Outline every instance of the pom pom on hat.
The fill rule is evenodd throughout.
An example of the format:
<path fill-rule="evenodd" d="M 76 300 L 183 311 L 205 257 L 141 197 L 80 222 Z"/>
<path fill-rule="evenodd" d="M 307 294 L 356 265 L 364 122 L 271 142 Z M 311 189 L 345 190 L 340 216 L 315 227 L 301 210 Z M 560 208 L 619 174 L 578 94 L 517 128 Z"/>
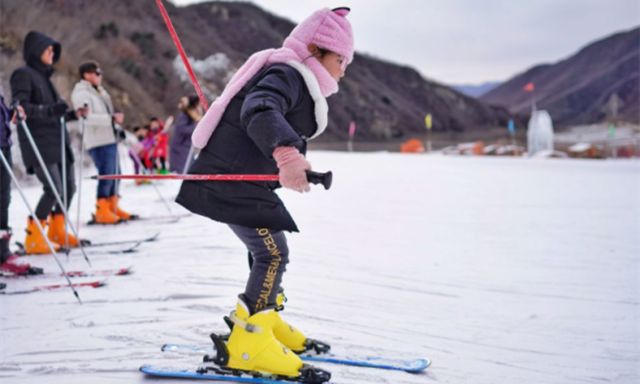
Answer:
<path fill-rule="evenodd" d="M 346 7 L 339 7 L 341 8 L 336 8 L 332 9 L 332 11 L 340 16 L 345 17 L 350 13 L 350 8 Z"/>

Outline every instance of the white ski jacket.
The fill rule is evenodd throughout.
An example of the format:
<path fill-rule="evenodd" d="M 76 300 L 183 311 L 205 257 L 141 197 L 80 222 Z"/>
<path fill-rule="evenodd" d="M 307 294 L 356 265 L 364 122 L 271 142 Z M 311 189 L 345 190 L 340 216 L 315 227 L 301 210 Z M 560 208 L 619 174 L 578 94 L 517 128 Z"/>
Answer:
<path fill-rule="evenodd" d="M 110 97 L 106 90 L 101 86 L 97 89 L 92 86 L 87 80 L 80 80 L 74 87 L 71 97 L 74 109 L 81 108 L 86 102 L 89 106 L 89 111 L 85 121 L 85 136 L 84 134 L 85 147 L 88 149 L 116 143 L 116 139 L 113 127 L 113 115 L 114 111 L 112 102 Z"/>

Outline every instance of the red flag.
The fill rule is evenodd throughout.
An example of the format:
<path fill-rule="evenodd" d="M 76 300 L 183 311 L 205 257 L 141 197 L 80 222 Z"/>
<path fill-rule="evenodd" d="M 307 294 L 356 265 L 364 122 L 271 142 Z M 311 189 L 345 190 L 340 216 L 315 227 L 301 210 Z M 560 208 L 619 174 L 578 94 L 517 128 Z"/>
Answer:
<path fill-rule="evenodd" d="M 535 83 L 531 82 L 527 84 L 523 89 L 526 91 L 530 92 L 534 91 L 534 84 Z"/>

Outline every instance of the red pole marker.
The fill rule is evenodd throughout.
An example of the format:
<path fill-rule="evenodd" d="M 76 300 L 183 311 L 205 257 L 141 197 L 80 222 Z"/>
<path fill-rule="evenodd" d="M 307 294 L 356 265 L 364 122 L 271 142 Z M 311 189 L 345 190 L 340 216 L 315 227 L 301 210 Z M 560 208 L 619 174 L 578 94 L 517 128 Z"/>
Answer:
<path fill-rule="evenodd" d="M 98 180 L 134 180 L 138 179 L 147 180 L 180 180 L 203 181 L 279 181 L 279 176 L 275 175 L 241 175 L 219 174 L 209 174 L 205 175 L 201 174 L 192 174 L 182 175 L 177 174 L 173 175 L 99 175 L 91 176 L 91 179 Z"/>
<path fill-rule="evenodd" d="M 279 181 L 279 175 L 258 175 L 226 174 L 187 174 L 183 175 L 173 174 L 168 175 L 99 175 L 91 176 L 90 179 L 99 180 L 178 180 L 201 181 Z M 326 190 L 330 189 L 332 182 L 332 172 L 320 173 L 311 171 L 307 171 L 307 179 L 310 183 L 323 185 Z"/>

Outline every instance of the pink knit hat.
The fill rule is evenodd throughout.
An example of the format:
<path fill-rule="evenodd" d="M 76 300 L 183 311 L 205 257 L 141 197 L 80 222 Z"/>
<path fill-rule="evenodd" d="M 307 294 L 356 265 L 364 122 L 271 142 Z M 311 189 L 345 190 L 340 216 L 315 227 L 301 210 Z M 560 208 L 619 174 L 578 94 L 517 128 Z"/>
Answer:
<path fill-rule="evenodd" d="M 283 46 L 293 50 L 302 57 L 310 56 L 307 47 L 310 43 L 314 43 L 320 48 L 326 49 L 342 56 L 346 58 L 348 63 L 352 63 L 354 50 L 354 40 L 352 30 L 350 23 L 346 18 L 350 11 L 350 8 L 338 8 L 331 10 L 328 7 L 315 12 L 300 24 L 296 26 L 289 36 L 284 42 Z"/>
<path fill-rule="evenodd" d="M 346 17 L 350 11 L 349 8 L 339 8 L 332 10 L 326 8 L 315 12 L 311 16 L 294 28 L 290 35 L 285 41 L 282 48 L 276 49 L 269 49 L 253 54 L 231 79 L 220 96 L 214 102 L 197 126 L 192 135 L 193 145 L 197 148 L 204 148 L 220 121 L 229 103 L 232 99 L 259 70 L 266 66 L 276 63 L 298 62 L 304 65 L 315 75 L 321 93 L 325 98 L 338 91 L 338 83 L 317 59 L 308 51 L 308 45 L 314 43 L 319 47 L 333 52 L 342 56 L 346 59 L 343 64 L 343 68 L 353 60 L 354 48 L 354 41 L 351 26 Z"/>

